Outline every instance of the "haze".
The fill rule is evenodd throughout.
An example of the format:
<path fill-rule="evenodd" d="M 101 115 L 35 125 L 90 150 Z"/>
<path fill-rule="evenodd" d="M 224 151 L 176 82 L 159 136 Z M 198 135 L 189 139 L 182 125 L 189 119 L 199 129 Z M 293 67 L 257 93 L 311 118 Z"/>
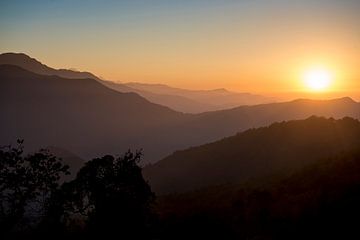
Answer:
<path fill-rule="evenodd" d="M 38 240 L 43 239 L 155 239 L 159 240 L 208 239 L 267 240 L 284 239 L 359 239 L 360 191 L 360 0 L 86 0 L 32 0 L 0 0 L 0 239 Z"/>
<path fill-rule="evenodd" d="M 348 96 L 359 99 L 360 79 L 360 52 L 359 43 L 360 39 L 359 16 L 360 2 L 355 0 L 284 1 L 280 0 L 262 1 L 137 1 L 126 1 L 19 1 L 0 1 L 0 52 L 24 52 L 56 68 L 73 68 L 94 73 L 104 79 L 122 82 L 160 83 L 182 88 L 201 89 L 226 88 L 230 90 L 265 94 L 288 99 L 302 97 L 322 98 Z M 302 78 L 305 71 L 320 64 L 334 75 L 334 82 L 327 91 L 313 93 L 307 89 Z"/>

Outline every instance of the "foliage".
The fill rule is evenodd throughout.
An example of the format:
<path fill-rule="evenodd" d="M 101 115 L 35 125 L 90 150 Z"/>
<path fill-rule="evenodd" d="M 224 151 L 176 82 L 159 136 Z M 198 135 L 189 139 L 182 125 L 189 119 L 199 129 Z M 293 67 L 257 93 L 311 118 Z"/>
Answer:
<path fill-rule="evenodd" d="M 44 151 L 24 156 L 22 142 L 15 148 L 7 147 L 0 150 L 1 162 L 0 176 L 1 196 L 1 233 L 19 233 L 24 233 L 23 226 L 32 226 L 30 237 L 42 237 L 64 239 L 70 237 L 82 238 L 119 236 L 124 239 L 142 239 L 146 238 L 165 239 L 300 239 L 358 239 L 360 235 L 357 230 L 358 218 L 360 214 L 360 149 L 339 154 L 334 157 L 321 159 L 296 171 L 284 171 L 275 175 L 250 180 L 241 184 L 235 183 L 211 186 L 184 193 L 159 196 L 155 206 L 155 197 L 142 175 L 142 170 L 139 164 L 141 152 L 133 153 L 129 151 L 119 157 L 109 155 L 89 161 L 82 167 L 73 181 L 59 185 L 60 176 L 67 172 L 67 167 L 62 164 L 60 160 Z"/>
<path fill-rule="evenodd" d="M 358 217 L 360 213 L 359 203 L 360 199 L 360 151 L 341 154 L 333 158 L 321 160 L 314 164 L 292 174 L 285 173 L 264 179 L 250 182 L 242 185 L 222 185 L 210 187 L 180 194 L 167 195 L 159 198 L 158 210 L 162 224 L 162 239 L 167 239 L 174 231 L 179 233 L 172 239 L 182 239 L 192 236 L 202 236 L 203 238 L 215 236 L 221 236 L 226 239 L 358 239 L 360 235 L 358 231 Z"/>
<path fill-rule="evenodd" d="M 62 164 L 61 160 L 51 155 L 48 151 L 44 150 L 28 155 L 24 155 L 23 141 L 18 140 L 18 147 L 7 146 L 0 150 L 0 229 L 3 236 L 21 236 L 34 237 L 38 236 L 59 237 L 74 233 L 73 228 L 74 223 L 80 226 L 81 235 L 88 234 L 113 234 L 121 231 L 122 236 L 144 236 L 147 232 L 152 217 L 151 206 L 155 197 L 146 181 L 142 177 L 141 169 L 138 165 L 141 157 L 141 152 L 133 153 L 129 151 L 122 156 L 116 158 L 109 155 L 89 161 L 78 173 L 75 180 L 59 184 L 64 174 L 69 174 L 67 165 Z"/>
<path fill-rule="evenodd" d="M 45 150 L 41 150 L 38 152 L 27 155 L 24 154 L 23 141 L 19 139 L 17 147 L 8 146 L 0 149 L 0 227 L 2 233 L 14 231 L 23 228 L 29 227 L 34 223 L 30 216 L 42 216 L 46 208 L 46 203 L 50 196 L 58 187 L 61 176 L 68 173 L 68 166 L 62 164 L 61 160 L 50 154 Z"/>
<path fill-rule="evenodd" d="M 89 161 L 79 172 L 75 180 L 69 183 L 64 185 L 65 192 L 70 200 L 65 203 L 67 210 L 73 214 L 79 213 L 84 217 L 87 224 L 87 230 L 90 232 L 104 234 L 104 233 L 111 234 L 121 231 L 122 235 L 130 234 L 133 236 L 141 235 L 145 233 L 151 217 L 151 205 L 154 199 L 154 195 L 149 186 L 142 176 L 141 169 L 138 165 L 141 156 L 140 152 L 133 153 L 129 151 L 122 156 L 117 158 L 109 155 Z"/>

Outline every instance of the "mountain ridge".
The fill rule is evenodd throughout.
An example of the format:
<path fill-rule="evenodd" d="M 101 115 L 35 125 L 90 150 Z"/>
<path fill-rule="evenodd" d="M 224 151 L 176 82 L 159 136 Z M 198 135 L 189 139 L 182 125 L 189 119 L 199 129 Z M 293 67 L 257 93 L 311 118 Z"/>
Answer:
<path fill-rule="evenodd" d="M 15 53 L 9 52 L 7 53 L 0 54 L 0 64 L 3 65 L 3 64 L 20 66 L 22 68 L 29 71 L 44 75 L 56 75 L 61 77 L 74 79 L 79 78 L 79 79 L 84 78 L 90 78 L 100 80 L 97 76 L 89 72 L 74 71 L 69 69 L 55 69 L 47 66 L 36 59 L 29 56 L 23 53 Z"/>
<path fill-rule="evenodd" d="M 266 104 L 251 106 L 243 106 L 227 110 L 215 111 L 198 114 L 186 114 L 174 111 L 167 107 L 152 103 L 135 93 L 123 93 L 109 88 L 94 79 L 67 79 L 56 76 L 40 75 L 14 66 L 0 65 L 0 105 L 3 115 L 0 121 L 2 135 L 0 139 L 0 144 L 9 144 L 19 138 L 23 138 L 37 148 L 52 145 L 68 150 L 83 158 L 91 158 L 101 154 L 122 152 L 128 148 L 137 149 L 144 149 L 145 158 L 147 163 L 157 161 L 177 150 L 212 142 L 248 129 L 266 126 L 277 121 L 303 119 L 313 115 L 328 117 L 341 118 L 347 116 L 359 118 L 360 104 L 346 99 L 326 100 L 322 101 L 313 100 Z"/>
<path fill-rule="evenodd" d="M 339 120 L 313 116 L 307 119 L 277 122 L 265 127 L 249 129 L 235 135 L 213 142 L 177 151 L 158 162 L 144 169 L 144 175 L 157 193 L 182 192 L 215 185 L 240 183 L 250 179 L 274 174 L 284 171 L 290 172 L 311 164 L 320 159 L 332 157 L 342 152 L 349 152 L 360 149 L 360 121 L 347 117 Z"/>
<path fill-rule="evenodd" d="M 151 142 L 143 140 L 139 142 L 148 142 L 148 144 L 142 144 L 138 143 L 142 136 L 155 134 L 160 127 L 167 125 L 167 122 L 174 122 L 178 118 L 182 118 L 184 114 L 173 111 L 169 108 L 150 102 L 135 93 L 123 93 L 110 89 L 93 79 L 66 79 L 56 76 L 39 75 L 12 65 L 0 65 L 0 105 L 2 109 L 3 115 L 0 121 L 1 135 L 1 144 L 9 144 L 19 138 L 25 139 L 31 147 L 36 148 L 51 145 L 73 152 L 81 157 L 93 157 L 100 154 L 119 152 L 125 151 L 127 147 L 141 148 L 147 145 L 149 153 L 153 148 Z M 158 151 L 158 148 L 154 152 Z"/>
<path fill-rule="evenodd" d="M 54 69 L 23 53 L 4 53 L 0 55 L 0 64 L 5 64 L 16 65 L 33 72 L 44 75 L 55 75 L 66 78 L 75 79 L 89 78 L 94 79 L 106 86 L 120 92 L 134 92 L 144 97 L 151 102 L 172 108 L 176 111 L 187 113 L 196 113 L 229 108 L 241 105 L 250 105 L 267 102 L 272 102 L 274 99 L 248 93 L 239 93 L 231 92 L 225 89 L 199 90 L 191 90 L 176 88 L 163 84 L 129 83 L 122 83 L 101 79 L 89 72 L 80 72 L 64 69 Z M 155 88 L 162 88 L 162 91 L 158 92 Z"/>

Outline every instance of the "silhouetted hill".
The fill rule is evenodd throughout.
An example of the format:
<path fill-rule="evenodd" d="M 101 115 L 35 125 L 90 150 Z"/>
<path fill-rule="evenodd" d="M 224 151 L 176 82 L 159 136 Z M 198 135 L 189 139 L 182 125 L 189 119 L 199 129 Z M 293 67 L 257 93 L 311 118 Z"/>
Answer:
<path fill-rule="evenodd" d="M 179 233 L 173 239 L 183 239 L 187 236 L 198 236 L 202 238 L 247 239 L 359 239 L 359 233 L 357 225 L 360 208 L 358 203 L 360 199 L 360 151 L 340 153 L 331 159 L 319 159 L 312 164 L 293 173 L 288 172 L 271 177 L 239 185 L 233 184 L 219 185 L 179 194 L 172 194 L 160 197 L 158 201 L 157 208 L 163 224 L 163 240 L 173 232 Z"/>
<path fill-rule="evenodd" d="M 312 117 L 304 120 L 275 123 L 268 127 L 249 130 L 216 142 L 176 152 L 152 166 L 145 169 L 144 174 L 155 191 L 163 193 L 168 192 L 192 190 L 202 187 L 227 183 L 236 183 L 285 171 L 289 172 L 314 163 L 318 159 L 331 157 L 344 151 L 351 151 L 355 149 L 360 149 L 360 122 L 350 118 L 339 120 Z"/>
<path fill-rule="evenodd" d="M 100 79 L 93 74 L 88 72 L 81 72 L 65 69 L 54 69 L 47 66 L 23 53 L 4 53 L 0 55 L 0 65 L 6 64 L 18 66 L 24 69 L 38 74 L 47 75 L 56 75 L 65 78 L 77 79 L 88 78 L 99 80 Z"/>
<path fill-rule="evenodd" d="M 1 135 L 1 144 L 8 144 L 19 138 L 24 138 L 29 145 L 35 147 L 52 146 L 67 149 L 83 157 L 92 157 L 100 154 L 124 151 L 128 148 L 146 148 L 150 153 L 153 148 L 153 154 L 159 151 L 161 143 L 156 141 L 156 135 L 153 139 L 149 137 L 155 135 L 160 128 L 166 128 L 168 122 L 175 123 L 177 118 L 182 118 L 183 114 L 175 112 L 165 107 L 151 103 L 134 93 L 122 93 L 109 89 L 93 79 L 66 79 L 55 76 L 39 75 L 11 65 L 0 65 L 0 104 L 2 111 L 2 116 L 0 121 Z"/>
<path fill-rule="evenodd" d="M 67 79 L 55 76 L 38 75 L 15 66 L 0 65 L 0 106 L 2 110 L 2 116 L 0 120 L 0 145 L 9 144 L 19 138 L 24 139 L 28 145 L 37 148 L 51 145 L 71 151 L 82 158 L 87 159 L 104 154 L 113 154 L 124 151 L 128 148 L 136 149 L 143 148 L 145 162 L 154 162 L 168 155 L 176 150 L 195 146 L 227 137 L 249 128 L 265 126 L 277 121 L 306 118 L 312 115 L 341 118 L 345 116 L 358 117 L 360 110 L 359 104 L 348 98 L 325 101 L 301 100 L 291 102 L 238 107 L 234 109 L 198 114 L 183 114 L 150 102 L 134 93 L 123 93 L 107 88 L 96 80 L 88 79 Z"/>
<path fill-rule="evenodd" d="M 273 102 L 275 99 L 267 98 L 262 96 L 245 93 L 238 93 L 230 92 L 224 89 L 208 90 L 197 91 L 174 88 L 165 85 L 155 84 L 149 84 L 133 83 L 125 84 L 102 80 L 93 74 L 88 72 L 81 72 L 65 69 L 54 69 L 23 53 L 5 53 L 0 55 L 0 65 L 6 64 L 18 66 L 29 71 L 39 74 L 46 75 L 56 75 L 65 78 L 78 79 L 89 78 L 97 80 L 106 86 L 115 90 L 126 93 L 131 92 L 137 93 L 153 103 L 160 104 L 171 108 L 177 111 L 188 113 L 196 113 L 214 110 L 224 109 L 242 105 L 251 105 L 268 102 Z"/>
<path fill-rule="evenodd" d="M 298 120 L 307 118 L 313 115 L 326 117 L 341 118 L 346 116 L 354 118 L 360 118 L 360 104 L 347 97 L 330 100 L 313 100 L 301 99 L 288 102 L 268 104 L 264 104 L 252 106 L 243 106 L 232 109 L 203 113 L 197 115 L 190 126 L 194 127 L 194 131 L 201 129 L 205 134 L 210 131 L 215 138 L 209 138 L 213 141 L 225 137 L 230 136 L 234 134 L 234 129 L 237 129 L 237 132 L 251 128 L 255 128 L 268 125 L 275 122 L 290 120 Z M 206 124 L 202 124 L 202 122 L 206 122 Z"/>

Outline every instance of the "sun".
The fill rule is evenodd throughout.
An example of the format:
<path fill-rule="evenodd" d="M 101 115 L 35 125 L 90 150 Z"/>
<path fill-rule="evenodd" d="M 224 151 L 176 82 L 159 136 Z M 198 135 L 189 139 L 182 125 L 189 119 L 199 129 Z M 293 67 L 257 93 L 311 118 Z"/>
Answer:
<path fill-rule="evenodd" d="M 328 90 L 330 86 L 333 79 L 333 77 L 330 71 L 326 69 L 320 68 L 316 69 L 310 69 L 304 73 L 304 80 L 305 84 L 310 90 L 315 91 L 323 91 Z"/>

